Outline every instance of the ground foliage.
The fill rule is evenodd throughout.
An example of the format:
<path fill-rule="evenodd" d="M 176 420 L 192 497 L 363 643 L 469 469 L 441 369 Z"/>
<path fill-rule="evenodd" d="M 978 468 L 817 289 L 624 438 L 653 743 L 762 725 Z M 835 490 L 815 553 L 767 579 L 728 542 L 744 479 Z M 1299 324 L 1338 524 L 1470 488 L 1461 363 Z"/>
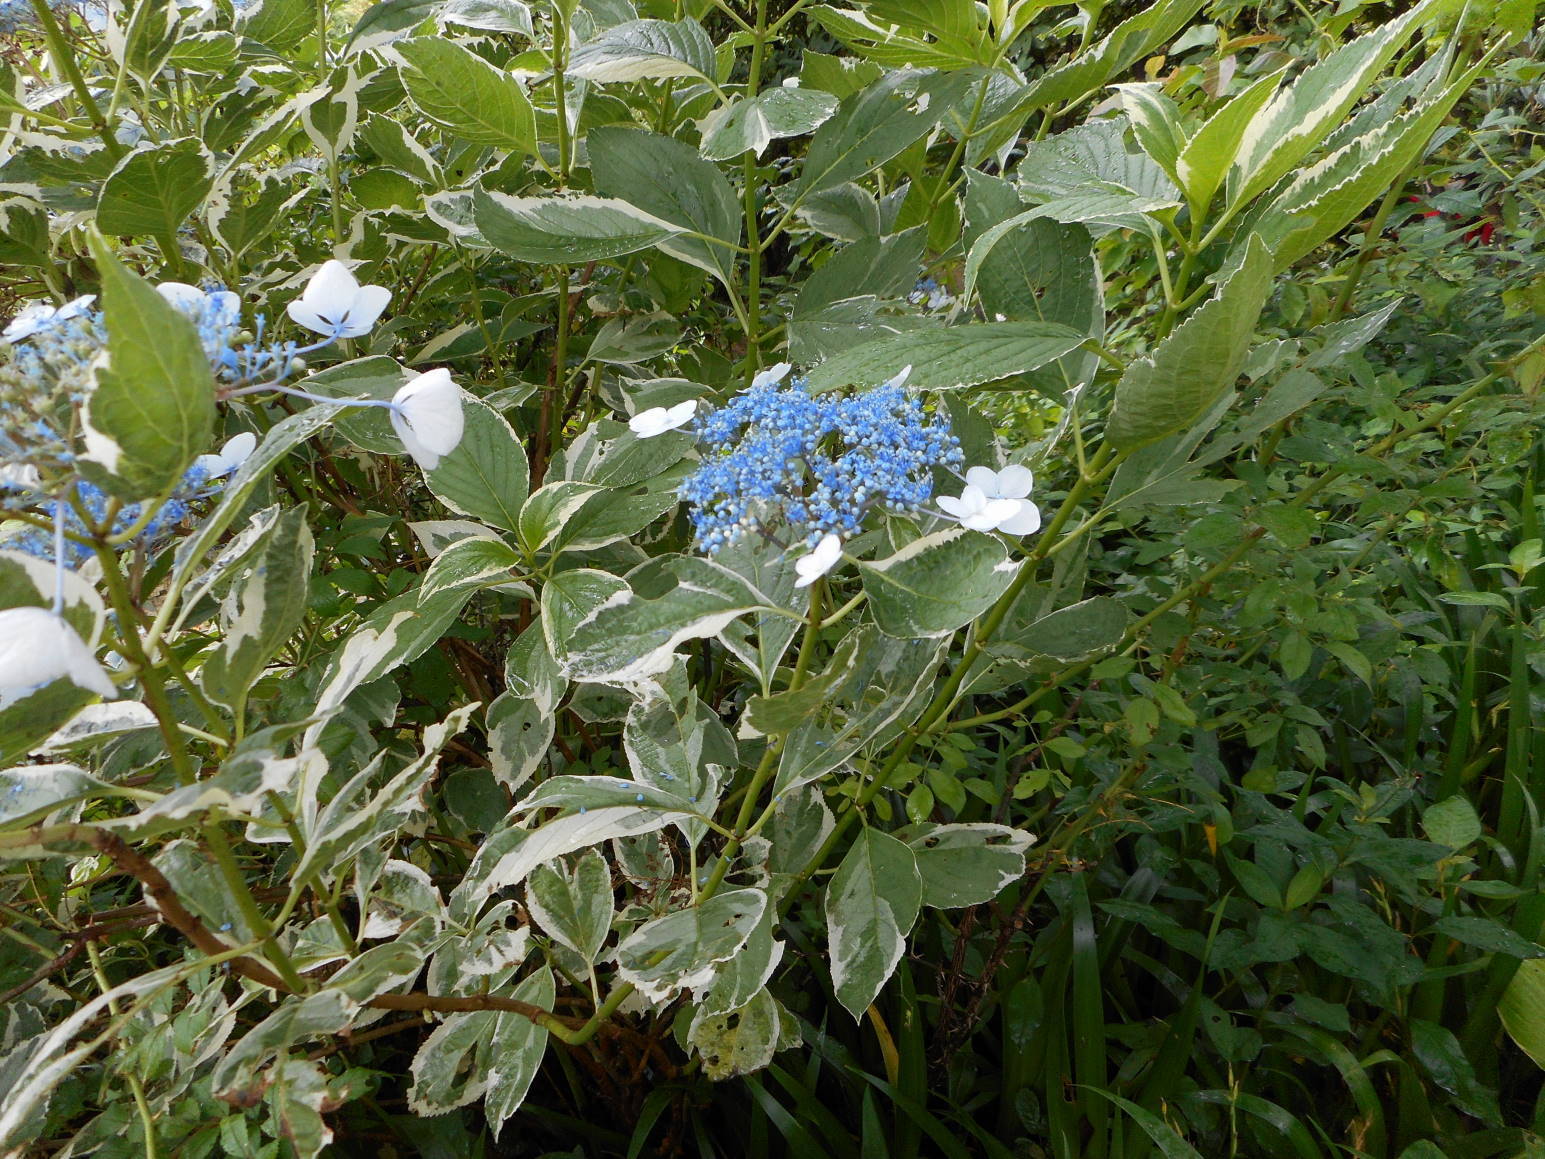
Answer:
<path fill-rule="evenodd" d="M 54 607 L 109 662 L 116 700 L 61 680 L 0 698 L 0 1148 L 22 1155 L 576 1155 L 1514 1156 L 1540 1153 L 1545 1036 L 1541 467 L 1545 68 L 1532 4 L 1009 3 L 392 0 L 354 10 L 300 0 L 89 6 L 0 5 L 0 255 L 13 308 L 98 294 L 74 319 L 37 313 L 0 368 L 6 432 L 0 607 L 49 607 L 54 496 L 72 496 L 70 563 Z M 884 461 L 905 509 L 837 493 L 845 557 L 817 578 L 787 489 L 762 522 L 709 556 L 697 551 L 683 484 L 700 460 L 744 451 L 694 437 L 668 407 L 719 407 L 780 360 L 814 392 L 874 389 L 909 365 L 907 404 L 810 444 L 834 457 L 949 420 L 959 451 L 928 435 L 928 460 Z M 392 293 L 383 319 L 316 342 L 284 314 L 327 258 Z M 404 459 L 400 403 L 406 382 L 439 366 L 465 389 L 455 449 Z M 1034 472 L 979 529 L 939 515 L 960 466 Z M 240 322 L 211 294 L 194 319 L 149 286 L 169 280 L 235 292 Z M 245 431 L 258 449 L 222 464 L 216 448 Z"/>

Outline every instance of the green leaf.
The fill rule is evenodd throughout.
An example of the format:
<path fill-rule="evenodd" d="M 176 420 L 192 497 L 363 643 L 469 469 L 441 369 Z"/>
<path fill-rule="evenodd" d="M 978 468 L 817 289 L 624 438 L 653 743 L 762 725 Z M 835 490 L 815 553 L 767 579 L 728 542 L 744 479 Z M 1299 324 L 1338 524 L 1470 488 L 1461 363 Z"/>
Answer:
<path fill-rule="evenodd" d="M 852 386 L 869 387 L 888 380 L 907 364 L 913 368 L 906 382 L 911 388 L 939 390 L 961 389 L 1034 370 L 1074 350 L 1086 340 L 1086 333 L 1056 322 L 1026 322 L 976 323 L 915 331 L 870 341 L 830 357 L 809 373 L 811 390 L 820 391 Z"/>
<path fill-rule="evenodd" d="M 519 814 L 545 808 L 574 809 L 580 812 L 617 806 L 664 810 L 682 814 L 697 814 L 700 807 L 675 793 L 645 782 L 610 776 L 560 775 L 546 779 L 516 805 L 514 811 Z"/>
<path fill-rule="evenodd" d="M 836 112 L 820 126 L 809 144 L 800 177 L 788 191 L 789 200 L 796 202 L 813 193 L 851 181 L 874 170 L 917 140 L 937 123 L 940 113 L 918 98 L 918 74 L 899 71 L 889 73 L 841 102 Z"/>
<path fill-rule="evenodd" d="M 1130 616 L 1124 604 L 1109 596 L 1096 596 L 1050 613 L 1036 620 L 1012 638 L 1013 643 L 1030 652 L 1069 662 L 1085 659 L 1115 647 L 1123 639 Z"/>
<path fill-rule="evenodd" d="M 1541 1069 L 1545 1069 L 1545 960 L 1534 959 L 1521 962 L 1503 994 L 1498 1008 L 1503 1025 L 1517 1046 L 1532 1058 Z"/>
<path fill-rule="evenodd" d="M 792 362 L 808 364 L 841 352 L 870 339 L 918 327 L 921 323 L 905 316 L 879 312 L 885 298 L 902 299 L 913 287 L 923 258 L 925 229 L 917 228 L 891 237 L 866 239 L 840 249 L 805 280 L 794 300 L 790 323 L 789 355 Z"/>
<path fill-rule="evenodd" d="M 733 622 L 721 630 L 719 637 L 753 672 L 763 693 L 771 692 L 778 666 L 794 637 L 800 631 L 802 618 L 808 606 L 808 591 L 794 587 L 798 575 L 784 561 L 747 536 L 717 553 L 716 561 L 739 575 L 765 596 L 770 606 L 782 609 L 787 614 L 757 613 L 744 622 Z"/>
<path fill-rule="evenodd" d="M 738 98 L 716 109 L 703 122 L 702 155 L 712 160 L 729 160 L 749 151 L 759 158 L 771 140 L 802 136 L 812 132 L 833 115 L 839 104 L 837 96 L 814 89 L 776 86 L 750 98 Z"/>
<path fill-rule="evenodd" d="M 714 46 L 706 31 L 695 20 L 686 19 L 676 22 L 648 19 L 615 25 L 573 51 L 569 62 L 568 75 L 586 80 L 606 82 L 691 76 L 712 80 L 716 74 Z"/>
<path fill-rule="evenodd" d="M 517 792 L 535 772 L 548 755 L 555 730 L 556 716 L 551 707 L 536 700 L 508 691 L 497 696 L 487 709 L 488 752 L 493 776 L 510 792 Z"/>
<path fill-rule="evenodd" d="M 1080 226 L 1054 222 L 1046 217 L 1015 214 L 1011 219 L 985 228 L 970 246 L 964 276 L 966 297 L 975 290 L 989 316 L 1061 324 L 1085 334 L 1098 335 L 1103 329 L 1104 315 L 1089 232 Z"/>
<path fill-rule="evenodd" d="M 607 493 L 605 489 L 591 484 L 568 480 L 561 480 L 545 484 L 526 499 L 518 517 L 518 530 L 521 542 L 529 553 L 537 552 L 568 526 L 576 514 L 594 497 Z"/>
<path fill-rule="evenodd" d="M 1205 0 L 1157 0 L 1121 23 L 1099 42 L 1037 78 L 1018 101 L 1024 109 L 1068 104 L 1096 91 L 1109 80 L 1125 71 L 1178 33 L 1202 6 Z"/>
<path fill-rule="evenodd" d="M 149 235 L 159 240 L 172 239 L 189 215 L 203 203 L 214 183 L 214 162 L 211 153 L 198 139 L 190 137 L 168 141 L 129 153 L 110 174 L 102 186 L 96 217 L 98 228 L 106 235 Z"/>
<path fill-rule="evenodd" d="M 1256 324 L 1271 288 L 1271 256 L 1257 238 L 1248 245 L 1242 264 L 1218 288 L 1217 292 L 1159 344 L 1152 355 L 1132 362 L 1117 384 L 1106 434 L 1114 446 L 1128 450 L 1184 429 L 1203 416 L 1234 382 L 1242 368 Z"/>
<path fill-rule="evenodd" d="M 423 752 L 372 791 L 372 785 L 380 781 L 380 757 L 350 778 L 323 807 L 306 794 L 303 782 L 289 787 L 306 844 L 294 871 L 301 879 L 314 872 L 327 882 L 351 872 L 350 861 L 365 846 L 399 830 L 409 819 L 424 812 L 424 791 L 435 774 L 441 748 L 464 727 L 475 706 L 469 705 L 455 710 L 443 721 L 423 730 Z"/>
<path fill-rule="evenodd" d="M 609 573 L 590 569 L 577 569 L 558 573 L 542 589 L 541 602 L 542 616 L 541 625 L 548 651 L 556 661 L 566 653 L 575 628 L 595 614 L 602 606 L 630 589 L 625 581 Z"/>
<path fill-rule="evenodd" d="M 317 1159 L 333 1138 L 333 1132 L 326 1124 L 322 1111 L 331 1107 L 328 1082 L 329 1074 L 320 1063 L 300 1058 L 279 1058 L 265 1073 L 267 1088 L 265 1096 L 276 1132 L 282 1135 L 298 1159 Z"/>
<path fill-rule="evenodd" d="M 193 323 L 143 280 L 119 263 L 99 237 L 91 237 L 91 249 L 100 271 L 105 324 L 109 335 L 106 349 L 93 365 L 93 385 L 84 412 L 87 470 L 93 481 L 120 498 L 137 501 L 171 491 L 197 454 L 209 448 L 215 414 L 213 375 Z"/>
<path fill-rule="evenodd" d="M 463 881 L 451 896 L 452 913 L 481 908 L 481 902 L 497 891 L 522 883 L 538 866 L 563 856 L 616 839 L 654 832 L 682 819 L 682 815 L 629 805 L 599 808 L 558 817 L 531 831 L 516 828 L 504 829 L 487 836 Z"/>
<path fill-rule="evenodd" d="M 1438 919 L 1432 926 L 1433 932 L 1485 951 L 1525 960 L 1545 959 L 1545 948 L 1495 920 L 1476 916 L 1450 915 Z"/>
<path fill-rule="evenodd" d="M 398 42 L 393 49 L 406 62 L 400 73 L 410 98 L 425 117 L 467 141 L 508 151 L 535 152 L 536 145 L 536 122 L 533 108 L 520 81 L 455 43 L 439 37 L 419 37 Z"/>
<path fill-rule="evenodd" d="M 1463 1111 L 1491 1127 L 1501 1126 L 1502 1118 L 1496 1093 L 1477 1078 L 1475 1067 L 1452 1032 L 1440 1025 L 1419 1019 L 1409 1021 L 1412 1050 L 1417 1060 L 1437 1085 L 1454 1097 L 1455 1104 Z"/>
<path fill-rule="evenodd" d="M 374 49 L 397 40 L 416 29 L 434 16 L 445 0 L 381 0 L 365 10 L 356 23 L 345 46 L 345 55 L 352 55 Z M 311 5 L 302 2 L 297 5 L 307 17 L 304 34 L 315 30 L 315 12 Z"/>
<path fill-rule="evenodd" d="M 464 586 L 445 586 L 423 601 L 416 586 L 375 609 L 361 625 L 351 630 L 343 646 L 331 654 L 315 707 L 321 716 L 338 709 L 353 691 L 383 676 L 400 665 L 410 662 L 432 647 L 482 582 L 478 579 Z"/>
<path fill-rule="evenodd" d="M 923 890 L 917 860 L 911 848 L 893 836 L 865 826 L 859 834 L 828 885 L 824 902 L 830 949 L 832 979 L 837 998 L 856 1020 L 875 1000 L 901 958 L 906 939 L 921 909 Z"/>
<path fill-rule="evenodd" d="M 477 1066 L 477 1056 L 492 1036 L 498 1013 L 493 1011 L 469 1011 L 450 1014 L 423 1042 L 412 1060 L 410 1071 L 413 1081 L 408 1093 L 408 1106 L 416 1114 L 424 1116 L 442 1114 L 475 1101 L 488 1088 L 489 1076 Z"/>
<path fill-rule="evenodd" d="M 237 57 L 238 43 L 232 33 L 221 31 L 206 31 L 198 33 L 181 35 L 177 40 L 168 59 L 169 66 L 191 72 L 218 75 L 235 64 Z"/>
<path fill-rule="evenodd" d="M 679 228 L 624 201 L 587 195 L 544 196 L 519 198 L 475 189 L 473 196 L 474 217 L 479 231 L 491 246 L 518 260 L 555 265 L 601 261 L 648 248 L 683 231 Z"/>
<path fill-rule="evenodd" d="M 304 378 L 302 385 L 308 392 L 341 399 L 366 399 L 388 400 L 415 375 L 391 357 L 374 355 L 337 364 Z M 372 453 L 396 455 L 402 453 L 402 444 L 391 425 L 387 408 L 375 406 L 342 408 L 333 421 L 333 426 L 355 446 Z"/>
<path fill-rule="evenodd" d="M 619 977 L 635 986 L 650 1002 L 666 1001 L 680 990 L 708 985 L 717 972 L 714 968 L 739 953 L 762 917 L 769 900 L 761 889 L 744 888 L 722 892 L 694 906 L 643 923 L 620 943 L 616 957 Z"/>
<path fill-rule="evenodd" d="M 1422 828 L 1429 840 L 1456 850 L 1462 849 L 1480 839 L 1484 831 L 1481 821 L 1473 806 L 1467 798 L 1455 795 L 1428 807 L 1422 815 L 1421 822 Z"/>
<path fill-rule="evenodd" d="M 1227 196 L 1231 207 L 1245 204 L 1290 172 L 1340 122 L 1438 0 L 1425 0 L 1405 13 L 1345 45 L 1303 71 L 1291 84 L 1279 92 L 1251 119 L 1240 138 L 1228 173 Z"/>
<path fill-rule="evenodd" d="M 13 829 L 44 822 L 47 817 L 68 805 L 86 800 L 94 796 L 116 795 L 115 787 L 93 776 L 85 770 L 73 764 L 22 765 L 0 771 L 0 828 Z M 41 855 L 41 851 L 27 850 L 21 855 L 29 857 Z M 17 854 L 8 848 L 4 856 L 13 857 Z"/>
<path fill-rule="evenodd" d="M 452 24 L 477 30 L 518 34 L 529 38 L 535 36 L 529 6 L 519 0 L 450 0 L 441 6 L 435 17 L 440 24 Z"/>
<path fill-rule="evenodd" d="M 560 866 L 544 865 L 533 871 L 527 882 L 528 907 L 534 919 L 551 937 L 581 956 L 586 963 L 593 963 L 609 936 L 613 916 L 614 902 L 610 870 L 605 860 L 592 849 L 587 851 L 577 859 L 571 872 L 565 872 Z"/>
<path fill-rule="evenodd" d="M 876 624 L 888 635 L 904 639 L 944 637 L 970 622 L 992 605 L 1015 578 L 1019 565 L 1009 563 L 1006 547 L 996 536 L 952 527 L 915 541 L 888 559 L 858 565 Z"/>
<path fill-rule="evenodd" d="M 739 954 L 719 968 L 717 980 L 706 991 L 700 990 L 694 995 L 701 1015 L 727 1014 L 746 1005 L 769 981 L 784 957 L 785 943 L 774 940 L 773 933 L 778 917 L 775 906 L 771 903 Z"/>
<path fill-rule="evenodd" d="M 506 530 L 517 530 L 520 511 L 527 497 L 530 476 L 524 446 L 504 419 L 488 405 L 464 397 L 465 430 L 462 439 L 450 453 L 442 457 L 436 467 L 424 473 L 431 492 L 454 511 Z"/>
<path fill-rule="evenodd" d="M 832 692 L 849 678 L 859 662 L 857 646 L 862 638 L 860 634 L 848 634 L 835 650 L 824 671 L 807 679 L 801 687 L 768 695 L 754 696 L 748 700 L 742 718 L 742 730 L 767 735 L 786 733 L 821 712 Z"/>
<path fill-rule="evenodd" d="M 1023 876 L 1026 865 L 1026 852 L 1035 839 L 1031 834 L 1002 825 L 982 823 L 941 825 L 924 823 L 912 826 L 898 834 L 913 851 L 922 886 L 922 905 L 938 908 L 955 908 L 990 902 L 1007 886 Z"/>
<path fill-rule="evenodd" d="M 1269 873 L 1254 862 L 1245 860 L 1226 852 L 1225 856 L 1236 880 L 1248 896 L 1259 905 L 1272 909 L 1281 909 L 1285 903 L 1281 889 Z"/>
<path fill-rule="evenodd" d="M 306 0 L 258 0 L 258 2 L 238 10 L 237 27 L 242 36 L 277 52 L 285 52 L 297 46 L 316 29 L 315 8 Z M 425 4 L 429 0 L 415 0 L 416 3 Z M 376 5 L 379 9 L 388 5 Z"/>
<path fill-rule="evenodd" d="M 1092 122 L 1029 145 L 1013 175 L 1025 200 L 1038 203 L 1026 216 L 1047 216 L 1062 222 L 1085 222 L 1157 232 L 1157 224 L 1146 215 L 1179 204 L 1179 191 L 1159 166 L 1145 154 L 1127 149 L 1124 122 L 1116 118 Z"/>
<path fill-rule="evenodd" d="M 720 170 L 685 142 L 655 133 L 618 127 L 605 127 L 592 130 L 587 136 L 590 164 L 597 192 L 618 199 L 680 229 L 718 240 L 719 245 L 699 237 L 666 237 L 658 242 L 659 250 L 708 272 L 729 286 L 737 276 L 735 247 L 740 241 L 743 216 L 736 194 Z"/>
<path fill-rule="evenodd" d="M 769 606 L 766 598 L 734 573 L 711 560 L 686 556 L 667 556 L 655 558 L 627 578 L 633 587 L 616 592 L 593 615 L 575 627 L 559 658 L 570 678 L 589 681 L 630 682 L 660 670 L 674 648 L 685 640 L 714 635 L 738 616 Z"/>
<path fill-rule="evenodd" d="M 1116 85 L 1121 101 L 1137 139 L 1146 154 L 1178 185 L 1177 160 L 1187 143 L 1178 107 L 1163 91 L 1163 86 L 1155 82 Z"/>
<path fill-rule="evenodd" d="M 191 579 L 193 570 L 214 546 L 239 513 L 246 509 L 250 498 L 259 483 L 268 477 L 276 463 L 307 438 L 328 424 L 341 408 L 332 404 L 320 404 L 282 420 L 269 430 L 253 453 L 225 484 L 218 506 L 201 520 L 196 531 L 178 546 L 171 581 L 179 591 Z"/>
<path fill-rule="evenodd" d="M 480 1058 L 478 1069 L 487 1072 L 487 1091 L 484 1102 L 484 1113 L 493 1126 L 496 1139 L 505 1124 L 521 1106 L 545 1054 L 549 1032 L 526 1016 L 515 1012 L 500 1012 L 488 1048 Z M 555 978 L 547 967 L 541 966 L 516 986 L 508 997 L 551 1010 L 556 996 Z"/>
<path fill-rule="evenodd" d="M 1084 1088 L 1116 1104 L 1136 1123 L 1153 1142 L 1164 1159 L 1203 1159 L 1202 1154 L 1192 1147 L 1167 1123 L 1156 1114 L 1125 1098 L 1099 1086 L 1091 1086 Z"/>
<path fill-rule="evenodd" d="M 1434 97 L 1386 121 L 1301 173 L 1255 216 L 1251 228 L 1257 231 L 1272 253 L 1276 271 L 1289 267 L 1349 224 L 1417 159 L 1452 108 L 1486 67 L 1485 61 L 1472 67 Z"/>
<path fill-rule="evenodd" d="M 922 711 L 934 693 L 934 672 L 949 641 L 940 636 L 931 647 L 920 641 L 891 638 L 867 623 L 854 631 L 861 635 L 854 648 L 858 663 L 842 684 L 832 690 L 822 718 L 799 726 L 786 740 L 774 789 L 775 797 L 837 769 L 867 746 L 882 746 Z"/>
<path fill-rule="evenodd" d="M 959 0 L 914 0 L 904 5 L 868 4 L 866 12 L 820 5 L 810 9 L 808 14 L 835 38 L 870 61 L 896 69 L 915 68 L 957 69 L 988 63 L 991 42 L 973 4 Z"/>
<path fill-rule="evenodd" d="M 1184 145 L 1176 160 L 1173 176 L 1187 196 L 1194 219 L 1204 219 L 1210 202 L 1226 176 L 1249 124 L 1275 92 L 1284 74 L 1282 68 L 1261 77 L 1215 112 Z"/>
<path fill-rule="evenodd" d="M 464 592 L 483 587 L 496 587 L 513 582 L 511 571 L 520 567 L 521 559 L 517 552 L 503 541 L 491 535 L 476 534 L 460 538 L 443 549 L 434 559 L 420 581 L 418 598 L 421 604 L 433 604 L 444 591 Z"/>
<path fill-rule="evenodd" d="M 686 1039 L 702 1058 L 704 1074 L 712 1081 L 721 1081 L 739 1075 L 749 1074 L 768 1065 L 777 1051 L 782 1032 L 781 1017 L 777 1001 L 764 989 L 759 989 L 745 1004 L 731 1011 L 712 1013 L 700 1006 L 695 1012 Z"/>
<path fill-rule="evenodd" d="M 219 647 L 205 662 L 198 675 L 205 692 L 217 702 L 232 707 L 241 702 L 268 662 L 304 619 L 309 596 L 314 544 L 303 506 L 281 513 L 242 573 L 235 580 L 222 615 L 222 638 Z"/>
<path fill-rule="evenodd" d="M 667 481 L 664 486 L 650 486 L 639 492 L 630 494 L 607 490 L 593 494 L 573 518 L 560 528 L 555 541 L 555 548 L 560 551 L 590 551 L 638 533 L 679 504 L 680 498 L 675 484 Z"/>

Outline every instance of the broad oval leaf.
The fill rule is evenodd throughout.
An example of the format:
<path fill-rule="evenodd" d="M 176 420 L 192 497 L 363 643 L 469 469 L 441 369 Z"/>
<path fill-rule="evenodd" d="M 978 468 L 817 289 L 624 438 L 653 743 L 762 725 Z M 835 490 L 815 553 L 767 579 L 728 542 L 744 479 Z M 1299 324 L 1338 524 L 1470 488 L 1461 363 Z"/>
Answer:
<path fill-rule="evenodd" d="M 922 330 L 869 341 L 830 357 L 809 373 L 810 388 L 819 391 L 851 386 L 869 387 L 887 380 L 905 366 L 913 367 L 906 383 L 917 389 L 948 390 L 961 389 L 1035 370 L 1074 350 L 1087 339 L 1085 333 L 1057 322 L 1023 322 L 977 323 Z"/>
<path fill-rule="evenodd" d="M 97 227 L 106 235 L 148 235 L 166 243 L 172 239 L 189 215 L 202 204 L 214 184 L 214 156 L 197 138 L 187 137 L 158 144 L 127 154 L 103 184 L 97 211 Z"/>
<path fill-rule="evenodd" d="M 865 826 L 830 880 L 825 897 L 825 913 L 830 947 L 832 979 L 837 998 L 856 1020 L 873 1002 L 899 962 L 907 936 L 917 918 L 922 902 L 922 883 L 916 858 L 911 848 L 896 837 Z"/>
<path fill-rule="evenodd" d="M 945 637 L 988 609 L 1012 582 L 1020 566 L 1009 562 L 1005 545 L 995 536 L 956 527 L 918 539 L 888 559 L 858 565 L 876 625 L 888 635 L 901 639 Z"/>
<path fill-rule="evenodd" d="M 769 899 L 761 889 L 745 888 L 722 892 L 688 909 L 674 912 L 640 925 L 617 947 L 618 974 L 654 1003 L 666 1000 L 680 990 L 707 987 L 715 978 L 715 966 L 738 954 L 760 922 Z"/>
<path fill-rule="evenodd" d="M 507 150 L 535 151 L 536 143 L 536 115 L 520 81 L 451 41 L 436 37 L 421 37 L 398 42 L 393 49 L 406 62 L 401 75 L 413 104 L 429 119 L 467 141 Z"/>
<path fill-rule="evenodd" d="M 91 248 L 100 271 L 108 344 L 92 366 L 94 383 L 84 413 L 87 470 L 93 481 L 120 498 L 140 501 L 172 490 L 197 454 L 208 449 L 215 415 L 215 389 L 212 371 L 193 323 L 143 280 L 118 261 L 100 238 L 92 237 Z"/>
<path fill-rule="evenodd" d="M 696 75 L 711 80 L 716 72 L 714 46 L 706 31 L 695 20 L 686 19 L 676 22 L 648 19 L 628 22 L 605 30 L 595 39 L 574 49 L 567 72 L 571 76 L 598 82 L 627 81 Z"/>
<path fill-rule="evenodd" d="M 682 229 L 622 200 L 584 195 L 542 196 L 521 198 L 477 190 L 473 191 L 473 216 L 480 234 L 495 248 L 522 261 L 559 265 L 604 260 L 645 249 L 679 233 Z"/>
<path fill-rule="evenodd" d="M 1106 435 L 1117 448 L 1131 449 L 1183 429 L 1201 417 L 1234 382 L 1244 364 L 1254 329 L 1271 288 L 1271 256 L 1258 238 L 1251 241 L 1239 268 L 1219 286 L 1215 296 L 1195 311 L 1160 343 L 1150 356 L 1132 362 L 1116 385 L 1113 404 Z"/>

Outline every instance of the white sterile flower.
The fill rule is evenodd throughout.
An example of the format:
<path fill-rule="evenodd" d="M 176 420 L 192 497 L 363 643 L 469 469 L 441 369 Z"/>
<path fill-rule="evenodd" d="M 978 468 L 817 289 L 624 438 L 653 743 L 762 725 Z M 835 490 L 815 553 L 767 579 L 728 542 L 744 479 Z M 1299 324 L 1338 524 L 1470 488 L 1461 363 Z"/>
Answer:
<path fill-rule="evenodd" d="M 391 290 L 379 285 L 361 285 L 342 262 L 331 258 L 312 275 L 300 298 L 290 302 L 286 311 L 294 321 L 310 330 L 333 337 L 358 337 L 368 333 L 391 299 Z"/>
<path fill-rule="evenodd" d="M 1011 519 L 1020 512 L 1021 501 L 1014 499 L 989 499 L 980 487 L 968 483 L 959 497 L 940 496 L 938 502 L 941 510 L 958 521 L 965 527 L 972 530 L 987 531 L 998 529 L 1003 522 Z"/>
<path fill-rule="evenodd" d="M 221 478 L 237 470 L 253 452 L 257 445 L 256 435 L 251 432 L 242 432 L 231 438 L 215 453 L 198 456 L 194 463 L 194 468 L 202 468 L 207 479 Z"/>
<path fill-rule="evenodd" d="M 909 363 L 893 376 L 880 385 L 879 389 L 898 388 L 904 385 L 908 380 L 913 367 Z"/>
<path fill-rule="evenodd" d="M 1000 472 L 984 466 L 976 466 L 968 469 L 965 476 L 967 483 L 979 487 L 988 498 L 1001 498 L 1022 499 L 1030 494 L 1033 484 L 1033 475 L 1029 469 L 1019 465 L 1010 465 Z"/>
<path fill-rule="evenodd" d="M 155 287 L 162 297 L 183 312 L 197 319 L 201 319 L 211 304 L 210 319 L 229 326 L 239 324 L 240 308 L 240 296 L 230 291 L 206 291 L 190 284 L 178 282 L 161 282 Z"/>
<path fill-rule="evenodd" d="M 757 373 L 752 380 L 751 389 L 756 389 L 777 384 L 790 372 L 791 364 L 787 362 L 780 362 Z"/>
<path fill-rule="evenodd" d="M 461 391 L 445 368 L 437 368 L 417 376 L 398 390 L 392 399 L 389 410 L 390 421 L 406 450 L 423 469 L 431 470 L 438 466 L 441 457 L 453 451 L 462 438 L 465 422 L 462 406 Z"/>
<path fill-rule="evenodd" d="M 0 708 L 12 704 L 40 688 L 59 679 L 65 679 L 105 698 L 116 696 L 116 689 L 105 670 L 73 627 L 61 616 L 45 608 L 19 607 L 0 611 Z"/>
<path fill-rule="evenodd" d="M 41 477 L 36 467 L 29 464 L 12 464 L 0 465 L 0 489 L 6 490 L 35 491 L 41 488 Z"/>
<path fill-rule="evenodd" d="M 831 570 L 842 557 L 842 542 L 836 534 L 827 533 L 811 551 L 795 560 L 795 568 L 798 575 L 794 585 L 797 588 L 808 586 Z"/>
<path fill-rule="evenodd" d="M 83 295 L 62 306 L 55 307 L 46 302 L 36 302 L 19 312 L 0 334 L 0 340 L 15 343 L 47 329 L 57 323 L 67 321 L 85 312 L 96 299 L 96 295 Z"/>
<path fill-rule="evenodd" d="M 1013 536 L 1028 535 L 1040 529 L 1041 517 L 1038 506 L 1027 498 L 1033 485 L 1033 474 L 1024 466 L 1012 465 L 999 472 L 983 466 L 972 467 L 966 472 L 967 486 L 958 499 L 946 496 L 939 498 L 940 508 L 959 519 L 964 526 L 976 530 L 997 530 Z"/>
<path fill-rule="evenodd" d="M 680 427 L 691 421 L 697 406 L 697 400 L 688 400 L 669 408 L 657 407 L 648 409 L 632 417 L 628 424 L 631 431 L 640 438 L 649 438 Z"/>

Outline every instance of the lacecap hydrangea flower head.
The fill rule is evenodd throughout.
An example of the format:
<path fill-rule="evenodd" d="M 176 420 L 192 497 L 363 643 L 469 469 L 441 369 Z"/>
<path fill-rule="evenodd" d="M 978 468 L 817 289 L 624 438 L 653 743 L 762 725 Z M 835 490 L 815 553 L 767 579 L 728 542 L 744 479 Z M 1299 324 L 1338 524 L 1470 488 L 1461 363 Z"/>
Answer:
<path fill-rule="evenodd" d="M 699 417 L 694 428 L 702 452 L 699 468 L 682 484 L 681 495 L 688 502 L 699 548 L 711 554 L 754 530 L 814 548 L 831 535 L 844 540 L 858 533 L 868 512 L 880 507 L 899 512 L 917 512 L 932 496 L 935 468 L 957 469 L 963 457 L 944 417 L 926 412 L 919 398 L 903 389 L 910 366 L 877 388 L 853 394 L 811 394 L 801 377 L 781 385 L 790 368 L 784 362 L 757 375 L 750 386 L 724 406 Z"/>

